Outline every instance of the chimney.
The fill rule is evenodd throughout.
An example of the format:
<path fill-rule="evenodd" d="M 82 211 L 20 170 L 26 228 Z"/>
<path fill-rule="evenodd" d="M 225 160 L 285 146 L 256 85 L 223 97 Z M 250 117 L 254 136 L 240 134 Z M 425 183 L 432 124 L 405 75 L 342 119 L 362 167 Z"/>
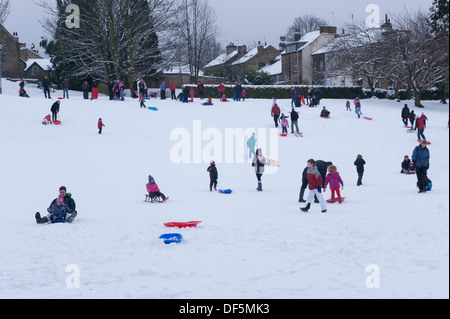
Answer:
<path fill-rule="evenodd" d="M 323 33 L 330 34 L 336 34 L 337 32 L 337 27 L 331 26 L 320 26 L 320 34 L 325 34 Z"/>
<path fill-rule="evenodd" d="M 302 37 L 299 29 L 296 29 L 294 33 L 294 41 L 298 42 L 299 40 L 300 42 L 301 37 Z"/>
<path fill-rule="evenodd" d="M 381 24 L 381 29 L 386 31 L 390 31 L 393 30 L 393 27 L 390 21 L 390 19 L 388 19 L 388 14 L 385 14 L 385 22 L 382 26 Z"/>
<path fill-rule="evenodd" d="M 237 50 L 237 48 L 234 44 L 233 42 L 230 42 L 228 46 L 226 48 L 226 54 L 229 55 L 235 51 Z"/>

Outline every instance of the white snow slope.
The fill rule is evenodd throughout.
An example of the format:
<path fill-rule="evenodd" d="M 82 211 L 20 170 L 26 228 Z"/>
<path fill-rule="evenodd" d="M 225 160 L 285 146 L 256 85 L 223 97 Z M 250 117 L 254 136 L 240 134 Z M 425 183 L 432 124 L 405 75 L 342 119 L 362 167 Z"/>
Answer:
<path fill-rule="evenodd" d="M 225 137 L 228 128 L 256 131 L 273 127 L 270 111 L 272 100 L 221 103 L 216 101 L 213 107 L 202 106 L 199 100 L 188 104 L 153 99 L 146 104 L 160 108 L 158 112 L 140 109 L 137 100 L 128 99 L 124 102 L 111 102 L 103 95 L 97 101 L 82 100 L 80 93 L 71 92 L 71 98 L 61 102 L 61 126 L 42 125 L 41 121 L 61 92 L 53 93 L 54 100 L 46 100 L 38 89 L 27 86 L 31 99 L 17 97 L 18 84 L 4 81 L 0 104 L 0 298 L 161 298 L 165 299 L 236 298 L 300 299 L 311 298 L 449 298 L 449 137 L 447 125 L 449 106 L 425 101 L 425 113 L 429 119 L 425 134 L 430 141 L 431 165 L 429 176 L 433 182 L 433 190 L 425 194 L 417 194 L 416 177 L 400 175 L 400 162 L 418 145 L 416 135 L 406 133 L 400 118 L 402 103 L 384 100 L 362 100 L 362 112 L 375 120 L 357 119 L 355 113 L 346 111 L 344 100 L 322 100 L 333 115 L 328 121 L 319 117 L 320 109 L 300 108 L 300 128 L 305 138 L 289 137 L 270 142 L 270 147 L 278 145 L 279 170 L 263 176 L 263 192 L 259 193 L 253 168 L 247 163 L 226 163 L 227 151 L 214 150 L 221 185 L 234 191 L 230 196 L 209 191 L 208 158 L 202 163 L 174 163 L 174 151 L 182 141 L 180 137 L 170 135 L 179 127 L 191 135 L 191 148 L 183 149 L 192 162 L 203 152 L 211 152 L 208 135 L 215 132 Z M 313 204 L 309 213 L 300 213 L 298 199 L 302 172 L 309 158 L 333 161 L 344 180 L 345 203 L 328 205 L 328 212 L 322 215 L 319 204 Z M 44 213 L 62 185 L 66 186 L 77 204 L 78 217 L 73 224 L 37 225 L 34 219 L 35 212 Z M 162 192 L 170 196 L 169 202 L 162 204 L 143 203 L 149 173 L 155 178 Z M 356 187 L 357 173 L 353 163 L 359 153 L 368 161 L 362 187 Z M 166 229 L 164 222 L 203 221 L 197 229 Z M 184 242 L 166 246 L 158 237 L 171 232 L 182 233 Z M 97 133 L 97 121 L 100 116 L 106 125 L 103 136 Z M 204 141 L 198 138 L 193 120 L 200 120 Z M 290 101 L 282 100 L 278 102 L 286 113 L 290 110 Z M 328 189 L 324 198 L 331 197 Z"/>

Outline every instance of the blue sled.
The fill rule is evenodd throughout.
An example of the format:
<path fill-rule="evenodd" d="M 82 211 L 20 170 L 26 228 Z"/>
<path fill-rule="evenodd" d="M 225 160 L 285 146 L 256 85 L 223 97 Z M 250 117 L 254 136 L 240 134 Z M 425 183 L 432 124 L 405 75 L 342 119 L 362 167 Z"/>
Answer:
<path fill-rule="evenodd" d="M 67 220 L 64 220 L 59 219 L 55 220 L 51 220 L 52 225 L 53 224 L 60 223 L 67 223 Z"/>
<path fill-rule="evenodd" d="M 148 107 L 148 109 L 154 111 L 158 111 L 158 108 L 154 107 Z"/>
<path fill-rule="evenodd" d="M 165 244 L 177 243 L 177 244 L 181 242 L 182 240 L 182 235 L 180 234 L 174 233 L 170 233 L 172 234 L 164 234 L 159 237 L 159 239 L 163 239 Z"/>
<path fill-rule="evenodd" d="M 220 193 L 225 194 L 231 194 L 232 192 L 232 190 L 230 189 L 226 189 L 228 190 L 220 190 Z"/>

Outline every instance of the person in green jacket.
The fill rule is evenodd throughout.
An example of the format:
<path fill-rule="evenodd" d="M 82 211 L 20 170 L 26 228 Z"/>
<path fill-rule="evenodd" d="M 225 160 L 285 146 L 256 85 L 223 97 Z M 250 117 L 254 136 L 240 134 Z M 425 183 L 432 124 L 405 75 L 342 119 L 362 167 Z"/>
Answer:
<path fill-rule="evenodd" d="M 249 138 L 247 142 L 247 146 L 249 150 L 249 158 L 251 158 L 256 155 L 255 150 L 257 138 L 256 140 L 256 135 L 254 132 L 250 138 Z"/>

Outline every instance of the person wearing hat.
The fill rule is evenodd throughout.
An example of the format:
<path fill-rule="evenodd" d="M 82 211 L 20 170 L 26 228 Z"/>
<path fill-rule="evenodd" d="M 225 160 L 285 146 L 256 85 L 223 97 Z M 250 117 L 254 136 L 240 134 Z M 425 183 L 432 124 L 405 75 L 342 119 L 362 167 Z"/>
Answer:
<path fill-rule="evenodd" d="M 98 127 L 99 131 L 98 134 L 102 134 L 102 130 L 104 126 L 105 128 L 105 125 L 103 123 L 101 118 L 100 117 L 98 123 Z"/>
<path fill-rule="evenodd" d="M 266 162 L 266 158 L 263 156 L 261 148 L 258 148 L 256 151 L 255 156 L 253 160 L 252 165 L 255 169 L 256 176 L 258 181 L 258 186 L 257 191 L 262 192 L 262 181 L 261 179 L 263 174 L 264 174 Z"/>
<path fill-rule="evenodd" d="M 426 188 L 428 184 L 428 179 L 427 174 L 430 164 L 430 154 L 429 150 L 427 146 L 427 140 L 424 139 L 419 146 L 415 147 L 412 156 L 412 161 L 416 167 L 416 172 L 418 183 L 419 193 L 424 193 L 428 190 Z"/>
<path fill-rule="evenodd" d="M 256 133 L 252 133 L 252 135 L 247 141 L 247 147 L 249 150 L 249 158 L 251 159 L 253 155 L 254 157 L 256 154 L 255 149 L 257 140 L 256 137 Z"/>
<path fill-rule="evenodd" d="M 328 118 L 330 115 L 330 111 L 327 110 L 326 107 L 323 107 L 323 108 L 320 115 L 321 117 Z"/>
<path fill-rule="evenodd" d="M 211 192 L 213 188 L 213 186 L 215 191 L 217 191 L 218 176 L 218 172 L 215 163 L 216 165 L 215 161 L 211 161 L 210 164 L 211 165 L 207 168 L 207 172 L 209 172 L 210 176 L 210 190 Z"/>
<path fill-rule="evenodd" d="M 161 192 L 153 177 L 150 174 L 149 176 L 149 182 L 146 186 L 149 195 L 148 195 L 151 201 L 151 203 L 154 203 L 157 198 L 161 198 L 165 203 L 169 198 L 170 197 L 167 197 L 162 193 Z"/>

